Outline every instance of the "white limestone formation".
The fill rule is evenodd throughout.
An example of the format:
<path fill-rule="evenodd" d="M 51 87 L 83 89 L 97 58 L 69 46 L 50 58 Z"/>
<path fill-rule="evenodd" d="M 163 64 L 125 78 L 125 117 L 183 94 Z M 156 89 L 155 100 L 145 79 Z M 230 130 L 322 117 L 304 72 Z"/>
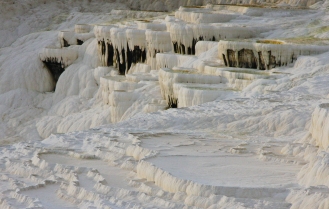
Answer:
<path fill-rule="evenodd" d="M 137 99 L 139 95 L 133 92 L 130 92 L 122 90 L 113 90 L 109 97 L 109 103 L 111 107 L 111 119 L 112 123 L 119 122 L 124 114 L 132 105 Z"/>
<path fill-rule="evenodd" d="M 45 48 L 44 48 L 40 54 L 39 55 L 41 60 L 44 61 L 48 61 L 60 63 L 63 68 L 64 68 L 70 65 L 78 58 L 78 54 L 77 50 L 70 48 L 71 49 L 62 48 L 58 48 L 50 46 Z"/>
<path fill-rule="evenodd" d="M 110 40 L 111 36 L 111 31 L 109 31 L 113 28 L 117 28 L 119 26 L 114 25 L 98 24 L 96 25 L 95 25 L 93 30 L 95 35 L 98 41 L 99 40 L 112 41 Z"/>
<path fill-rule="evenodd" d="M 228 22 L 233 19 L 237 17 L 238 17 L 238 15 L 233 13 L 225 13 L 209 12 L 206 10 L 199 11 L 201 10 L 195 11 L 182 11 L 180 10 L 175 12 L 175 17 L 189 23 L 193 23 L 197 24 L 204 23 L 223 23 Z"/>
<path fill-rule="evenodd" d="M 45 48 L 44 48 L 42 52 L 39 55 L 40 59 L 51 73 L 53 77 L 54 82 L 57 82 L 61 74 L 64 72 L 65 68 L 72 64 L 78 57 L 78 52 L 76 49 L 72 48 L 58 48 L 50 46 Z"/>
<path fill-rule="evenodd" d="M 171 70 L 167 68 L 161 68 L 159 71 L 159 85 L 160 83 L 162 97 L 167 101 L 169 107 L 175 107 L 179 104 L 178 95 L 175 94 L 174 88 L 174 84 L 177 83 L 188 83 L 209 84 L 217 84 L 221 83 L 221 77 L 217 76 L 203 75 L 191 70 Z"/>
<path fill-rule="evenodd" d="M 75 33 L 90 33 L 88 32 L 92 31 L 93 27 L 91 25 L 87 24 L 76 24 L 75 27 Z"/>
<path fill-rule="evenodd" d="M 75 36 L 75 32 L 71 31 L 60 31 L 58 34 L 58 39 L 60 43 L 61 47 L 67 47 L 71 45 L 76 45 L 77 43 Z"/>
<path fill-rule="evenodd" d="M 88 40 L 95 37 L 94 33 L 93 32 L 90 32 L 86 33 L 76 33 L 75 36 L 76 40 L 78 45 L 81 45 Z"/>
<path fill-rule="evenodd" d="M 156 69 L 157 64 L 156 59 L 156 55 L 159 53 L 172 52 L 173 50 L 171 41 L 170 34 L 169 32 L 161 31 L 155 31 L 147 30 L 145 34 L 146 36 L 147 52 L 147 56 L 146 61 L 147 59 L 147 64 L 151 66 L 151 69 Z"/>
<path fill-rule="evenodd" d="M 103 77 L 105 77 L 111 73 L 114 69 L 110 67 L 98 67 L 96 68 L 95 68 L 93 73 L 94 75 L 94 77 L 98 85 L 100 85 L 100 79 Z"/>
<path fill-rule="evenodd" d="M 175 52 L 183 54 L 195 54 L 195 46 L 198 41 L 216 41 L 230 39 L 246 39 L 251 38 L 255 36 L 255 28 L 239 27 L 231 27 L 218 25 L 200 24 L 195 25 L 189 24 L 176 23 L 174 24 L 170 24 L 170 28 L 169 28 L 171 39 L 173 43 Z"/>
<path fill-rule="evenodd" d="M 128 29 L 126 30 L 127 42 L 129 47 L 132 51 L 136 46 L 140 47 L 141 50 L 144 50 L 146 46 L 146 41 L 145 30 L 135 29 Z"/>
<path fill-rule="evenodd" d="M 173 92 L 174 94 L 177 98 L 178 102 L 177 107 L 179 108 L 184 107 L 188 107 L 203 104 L 207 102 L 213 101 L 217 99 L 224 98 L 226 96 L 230 94 L 228 90 L 225 90 L 226 86 L 227 85 L 221 84 L 198 84 L 192 83 L 194 84 L 182 83 L 174 83 L 173 86 Z"/>
<path fill-rule="evenodd" d="M 212 48 L 218 45 L 218 42 L 216 41 L 198 41 L 195 46 L 195 55 L 198 56 L 205 52 L 210 50 Z"/>
<path fill-rule="evenodd" d="M 113 25 L 96 25 L 94 28 L 94 33 L 98 42 L 98 53 L 100 60 L 102 66 L 111 66 L 113 65 L 114 57 L 114 50 L 113 45 L 111 39 L 111 29 L 113 28 L 117 28 L 117 26 Z"/>
<path fill-rule="evenodd" d="M 121 51 L 122 50 L 126 50 L 127 48 L 127 41 L 126 30 L 129 28 L 118 28 L 114 27 L 110 29 L 111 40 L 114 48 Z M 122 56 L 122 54 L 119 55 Z"/>
<path fill-rule="evenodd" d="M 108 104 L 111 102 L 109 98 L 109 95 L 112 94 L 113 91 L 131 91 L 136 89 L 142 86 L 143 85 L 135 82 L 127 81 L 126 77 L 124 76 L 106 76 L 100 78 L 100 87 L 102 90 L 102 96 L 104 104 Z"/>
<path fill-rule="evenodd" d="M 242 79 L 249 80 L 262 79 L 266 79 L 271 77 L 273 78 L 277 76 L 271 72 L 267 72 L 259 71 L 254 69 L 234 68 L 226 68 L 224 67 L 220 68 L 216 67 L 206 66 L 204 71 L 206 74 L 217 75 L 215 76 L 220 76 L 226 79 Z"/>
<path fill-rule="evenodd" d="M 156 22 L 152 22 L 147 20 L 138 20 L 137 22 L 136 20 L 137 26 L 137 28 L 141 30 L 145 30 L 160 31 L 166 31 L 166 29 L 167 29 L 165 24 Z"/>
<path fill-rule="evenodd" d="M 71 31 L 60 31 L 58 34 L 58 39 L 60 43 L 61 47 L 67 47 L 71 45 L 81 45 L 86 41 L 89 39 L 94 38 L 95 36 L 93 32 L 79 33 Z"/>
<path fill-rule="evenodd" d="M 184 55 L 169 53 L 157 53 L 156 56 L 156 69 L 167 68 L 172 68 L 176 66 L 179 66 L 184 63 L 188 61 L 191 61 L 196 59 L 196 57 L 191 55 Z"/>
<path fill-rule="evenodd" d="M 135 82 L 137 83 L 141 81 L 158 81 L 158 77 L 148 73 L 140 73 L 136 74 L 126 74 L 126 77 L 127 81 Z"/>
<path fill-rule="evenodd" d="M 259 79 L 266 79 L 273 80 L 281 77 L 282 79 L 283 75 L 282 74 L 274 73 L 273 72 L 261 71 L 255 69 L 237 68 L 227 68 L 220 66 L 221 67 L 211 66 L 205 66 L 204 69 L 204 73 L 207 74 L 211 75 L 220 76 L 222 77 L 222 82 L 228 84 L 228 86 L 236 90 L 241 90 L 245 88 L 254 81 L 258 80 Z"/>
<path fill-rule="evenodd" d="M 62 3 L 55 1 L 28 0 L 17 2 L 0 3 L 0 40 L 3 29 L 13 25 L 20 38 L 8 47 L 0 49 L 0 150 L 0 208 L 184 208 L 188 209 L 247 208 L 285 209 L 290 208 L 328 208 L 329 180 L 329 125 L 328 112 L 329 48 L 325 39 L 328 2 L 315 0 L 303 1 L 285 0 L 275 1 L 251 0 L 233 1 L 220 0 L 200 1 L 130 1 L 125 3 L 137 9 L 154 9 L 169 10 L 181 4 L 227 3 L 232 5 L 217 5 L 181 7 L 174 17 L 162 12 L 129 11 L 117 2 L 111 3 L 121 10 L 110 10 L 109 3 L 102 0 L 98 2 L 73 0 Z M 25 17 L 42 30 L 25 36 L 25 30 L 35 25 L 21 23 Z M 309 5 L 315 3 L 312 10 L 290 9 L 288 4 L 300 6 Z M 53 82 L 42 74 L 49 72 L 46 67 L 54 74 Z M 52 87 L 57 80 L 57 89 L 41 87 L 47 81 Z M 39 50 L 50 44 L 63 48 L 48 47 L 38 54 Z M 9 21 L 5 18 L 11 11 L 15 17 Z M 43 9 L 41 13 L 32 9 L 37 6 Z M 51 22 L 39 17 L 52 16 Z M 288 40 L 307 44 L 288 44 Z M 39 14 L 38 19 L 33 19 L 35 11 Z M 31 7 L 29 14 L 21 13 Z M 78 22 L 86 22 L 86 25 L 79 24 L 72 28 Z M 12 8 L 7 12 L 1 7 Z M 319 45 L 308 45 L 311 41 Z M 252 5 L 236 6 L 247 3 Z"/>
<path fill-rule="evenodd" d="M 132 66 L 133 67 L 129 70 L 129 74 L 126 74 L 126 76 L 130 74 L 148 73 L 150 73 L 151 69 L 151 66 L 147 64 L 141 63 L 137 63 L 136 65 Z"/>

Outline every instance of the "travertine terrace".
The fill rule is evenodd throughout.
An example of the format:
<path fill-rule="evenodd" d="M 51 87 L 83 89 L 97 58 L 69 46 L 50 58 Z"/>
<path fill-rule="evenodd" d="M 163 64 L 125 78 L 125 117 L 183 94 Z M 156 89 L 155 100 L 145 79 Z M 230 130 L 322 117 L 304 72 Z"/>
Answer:
<path fill-rule="evenodd" d="M 69 1 L 64 3 L 33 0 L 13 6 L 12 0 L 0 3 L 0 16 L 9 17 L 0 23 L 7 31 L 0 30 L 0 34 L 11 33 L 13 37 L 0 44 L 0 65 L 0 208 L 184 208 L 188 209 L 247 208 L 305 208 L 328 208 L 329 204 L 329 150 L 329 62 L 328 1 L 249 1 L 160 1 L 120 1 L 115 2 Z M 29 15 L 25 15 L 27 8 L 31 8 Z"/>

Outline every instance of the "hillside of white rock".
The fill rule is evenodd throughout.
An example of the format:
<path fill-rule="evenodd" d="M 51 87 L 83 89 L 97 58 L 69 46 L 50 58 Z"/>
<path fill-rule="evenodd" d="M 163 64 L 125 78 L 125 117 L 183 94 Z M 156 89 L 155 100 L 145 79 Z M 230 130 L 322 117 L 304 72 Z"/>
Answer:
<path fill-rule="evenodd" d="M 227 1 L 223 0 L 197 1 L 97 1 L 4 0 L 0 5 L 0 208 L 219 208 L 329 208 L 329 58 L 329 1 L 306 0 L 302 1 L 287 0 L 267 1 L 259 0 Z"/>

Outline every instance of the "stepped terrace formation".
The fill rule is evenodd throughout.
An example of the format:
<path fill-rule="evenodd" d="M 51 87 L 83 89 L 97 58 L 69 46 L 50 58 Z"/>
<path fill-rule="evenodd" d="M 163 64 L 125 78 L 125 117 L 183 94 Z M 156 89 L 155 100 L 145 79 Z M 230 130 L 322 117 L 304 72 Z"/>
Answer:
<path fill-rule="evenodd" d="M 27 91 L 17 90 L 12 99 L 19 98 L 16 94 L 29 96 L 21 107 L 12 102 L 17 110 L 9 114 L 5 108 L 11 100 L 0 96 L 0 112 L 3 120 L 23 113 L 25 106 L 36 106 L 28 115 L 34 119 L 27 122 L 19 117 L 9 121 L 13 133 L 17 124 L 26 123 L 34 128 L 31 132 L 21 129 L 20 135 L 38 136 L 43 141 L 27 141 L 0 147 L 0 208 L 67 208 L 71 207 L 88 208 L 184 208 L 188 209 L 243 208 L 328 208 L 328 174 L 329 119 L 328 108 L 329 52 L 326 1 L 313 1 L 312 7 L 306 8 L 312 1 L 228 1 L 222 0 L 204 6 L 180 7 L 175 13 L 117 10 L 100 14 L 83 14 L 83 7 L 66 17 L 69 23 L 60 25 L 50 39 L 33 34 L 25 39 L 41 44 L 35 61 L 40 69 L 56 83 L 56 91 L 34 89 Z M 167 5 L 169 1 L 157 1 L 149 4 L 149 9 Z M 20 40 L 11 47 L 20 47 L 24 41 Z M 135 8 L 143 8 L 140 2 L 134 1 Z M 5 64 L 0 66 L 0 74 L 7 69 Z M 45 47 L 48 43 L 56 46 Z M 39 113 L 40 118 L 33 117 Z"/>
<path fill-rule="evenodd" d="M 321 46 L 297 44 L 292 44 L 282 40 L 266 39 L 261 39 L 263 33 L 268 33 L 272 28 L 265 25 L 261 27 L 251 25 L 231 24 L 225 24 L 242 16 L 251 18 L 262 16 L 266 19 L 272 17 L 267 13 L 272 13 L 273 9 L 257 7 L 218 5 L 208 5 L 204 7 L 182 7 L 172 16 L 167 16 L 163 21 L 155 20 L 137 20 L 126 25 L 114 24 L 98 24 L 93 27 L 87 24 L 75 24 L 75 31 L 59 31 L 59 38 L 61 46 L 70 49 L 70 45 L 78 45 L 89 39 L 96 37 L 98 45 L 99 66 L 116 68 L 118 74 L 123 75 L 121 79 L 113 78 L 118 83 L 123 82 L 125 87 L 127 83 L 133 83 L 136 88 L 140 88 L 142 82 L 152 78 L 150 82 L 159 82 L 161 89 L 162 98 L 167 101 L 168 107 L 184 107 L 214 100 L 222 95 L 226 95 L 227 89 L 241 91 L 258 78 L 273 80 L 281 77 L 272 73 L 264 74 L 258 73 L 257 70 L 270 70 L 277 67 L 286 66 L 295 62 L 299 56 L 320 54 L 329 50 L 328 46 Z M 42 54 L 42 60 L 51 71 L 56 81 L 67 65 L 62 61 L 66 57 L 58 56 L 48 57 Z M 306 14 L 308 10 L 284 9 L 274 9 L 277 12 L 283 12 L 288 18 Z M 216 55 L 212 55 L 212 62 L 204 62 L 201 57 L 211 51 L 217 51 Z M 133 92 L 134 88 L 123 89 L 118 87 L 113 89 Z M 103 94 L 112 94 L 112 90 L 103 90 Z M 101 79 L 112 80 L 110 75 Z M 104 100 L 107 105 L 109 96 L 105 96 Z M 185 83 L 194 83 L 197 85 L 180 85 Z M 149 70 L 141 73 L 146 65 Z M 101 81 L 102 86 L 108 81 Z M 199 102 L 184 102 L 187 100 Z M 215 87 L 206 85 L 219 85 Z M 203 95 L 218 95 L 216 96 L 205 96 Z M 198 99 L 198 95 L 204 99 Z"/>

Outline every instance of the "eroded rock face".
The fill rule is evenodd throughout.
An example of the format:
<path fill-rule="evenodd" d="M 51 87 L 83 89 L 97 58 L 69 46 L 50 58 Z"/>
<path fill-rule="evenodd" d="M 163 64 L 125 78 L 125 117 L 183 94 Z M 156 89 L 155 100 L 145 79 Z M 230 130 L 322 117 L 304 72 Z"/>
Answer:
<path fill-rule="evenodd" d="M 72 64 L 78 57 L 78 53 L 76 50 L 72 49 L 65 48 L 47 47 L 40 53 L 40 57 L 41 61 L 45 64 L 46 68 L 50 71 L 53 76 L 54 81 L 57 82 L 60 76 L 64 71 L 66 67 Z"/>
<path fill-rule="evenodd" d="M 77 45 L 81 45 L 85 42 L 79 39 L 77 39 Z"/>
<path fill-rule="evenodd" d="M 121 49 L 121 50 L 117 48 L 115 50 L 115 56 L 116 66 L 118 69 L 120 74 L 123 75 L 126 73 L 126 56 L 125 49 Z"/>
<path fill-rule="evenodd" d="M 249 68 L 263 70 L 269 70 L 276 67 L 277 66 L 282 66 L 280 61 L 276 62 L 276 57 L 271 55 L 271 51 L 268 51 L 268 57 L 264 57 L 262 51 L 260 51 L 255 55 L 259 56 L 255 56 L 253 50 L 249 49 L 242 49 L 237 52 L 237 57 L 235 51 L 228 49 L 227 52 L 227 61 L 225 56 L 223 53 L 223 58 L 226 66 L 233 67 L 245 68 Z M 294 62 L 297 58 L 293 56 L 291 62 Z M 268 60 L 268 63 L 265 61 Z"/>
<path fill-rule="evenodd" d="M 48 58 L 43 61 L 43 62 L 47 68 L 51 73 L 53 76 L 54 81 L 57 82 L 60 76 L 64 71 L 65 69 L 61 60 L 59 60 L 55 57 L 56 58 Z"/>
<path fill-rule="evenodd" d="M 303 55 L 314 55 L 318 54 L 323 53 L 329 50 L 328 46 L 301 45 L 295 44 L 287 44 L 282 42 L 278 42 L 275 44 L 249 42 L 227 41 L 220 41 L 218 51 L 219 49 L 219 58 L 224 62 L 226 66 L 232 67 L 249 68 L 257 69 L 262 70 L 269 70 L 276 67 L 285 66 L 296 61 L 298 56 Z"/>
<path fill-rule="evenodd" d="M 252 50 L 248 49 L 243 49 L 239 51 L 238 50 L 238 54 L 239 66 L 237 67 L 244 68 L 256 68 L 257 66 L 256 60 L 257 62 L 257 60 Z"/>
<path fill-rule="evenodd" d="M 230 49 L 228 49 L 227 52 L 227 57 L 228 63 L 227 61 L 228 65 L 229 66 L 236 67 L 237 65 L 237 60 L 235 55 L 235 51 L 234 51 Z"/>
<path fill-rule="evenodd" d="M 131 50 L 128 45 L 127 58 L 128 64 L 128 68 L 129 70 L 133 62 L 134 64 L 139 63 L 144 63 L 146 60 L 146 49 L 141 49 L 140 46 L 134 46 L 133 50 L 132 48 Z"/>
<path fill-rule="evenodd" d="M 98 41 L 99 56 L 102 64 L 102 66 L 113 66 L 114 49 L 113 48 L 112 44 L 110 43 L 105 42 L 104 38 L 103 40 Z"/>

